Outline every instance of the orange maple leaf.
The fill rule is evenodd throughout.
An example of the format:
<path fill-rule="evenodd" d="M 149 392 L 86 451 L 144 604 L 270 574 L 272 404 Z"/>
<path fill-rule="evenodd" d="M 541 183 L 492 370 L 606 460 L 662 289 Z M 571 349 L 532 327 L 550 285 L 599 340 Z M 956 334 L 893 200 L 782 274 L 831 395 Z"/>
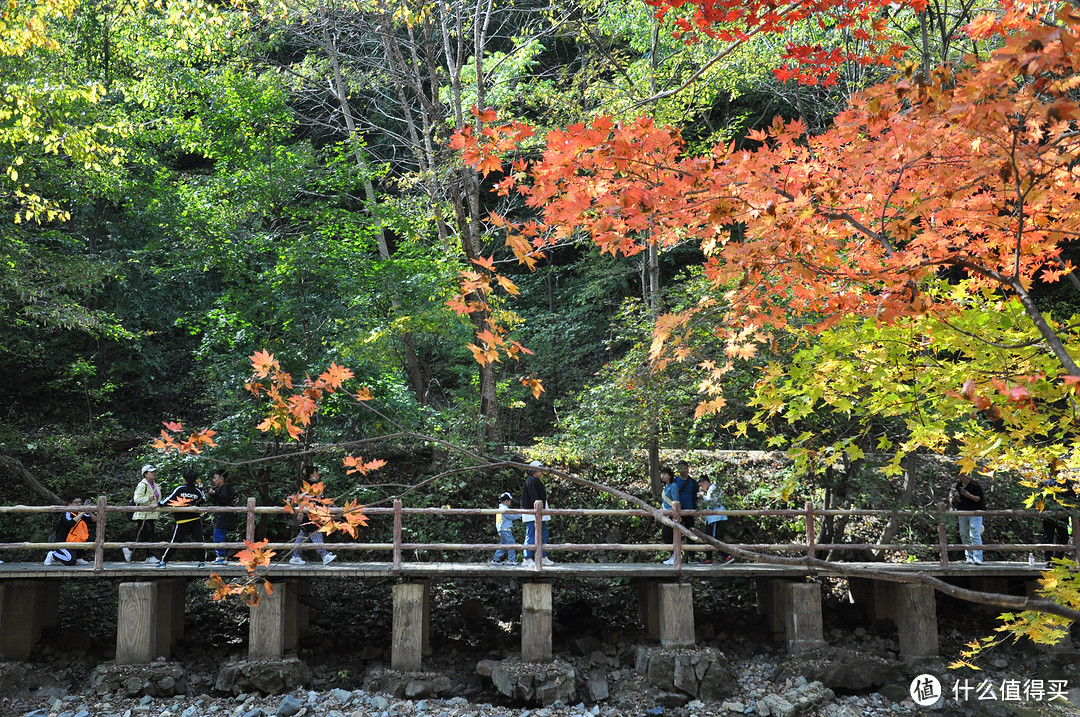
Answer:
<path fill-rule="evenodd" d="M 272 371 L 280 370 L 280 365 L 273 355 L 265 350 L 256 351 L 250 358 L 255 374 L 259 378 L 266 378 Z"/>
<path fill-rule="evenodd" d="M 333 389 L 339 388 L 346 380 L 353 378 L 354 372 L 350 369 L 338 365 L 332 362 L 329 368 L 319 376 L 320 380 L 324 381 Z"/>

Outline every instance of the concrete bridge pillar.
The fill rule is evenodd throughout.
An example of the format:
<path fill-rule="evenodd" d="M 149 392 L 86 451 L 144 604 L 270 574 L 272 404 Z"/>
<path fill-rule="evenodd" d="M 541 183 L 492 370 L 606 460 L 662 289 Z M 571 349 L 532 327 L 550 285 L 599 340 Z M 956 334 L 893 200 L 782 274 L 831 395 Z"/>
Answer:
<path fill-rule="evenodd" d="M 59 587 L 57 581 L 13 580 L 0 583 L 0 659 L 11 661 L 25 661 L 40 638 L 42 629 L 56 625 Z"/>
<path fill-rule="evenodd" d="M 426 647 L 430 655 L 430 584 L 426 581 L 397 584 L 393 588 L 393 616 L 391 669 L 403 671 L 417 671 L 421 669 L 422 658 Z"/>
<path fill-rule="evenodd" d="M 796 653 L 811 650 L 825 645 L 823 634 L 823 622 L 821 606 L 821 589 L 818 584 L 780 580 L 759 580 L 757 584 L 758 610 L 766 619 L 775 639 L 785 641 L 790 652 Z"/>
<path fill-rule="evenodd" d="M 647 640 L 659 640 L 660 633 L 659 612 L 659 582 L 652 580 L 642 580 L 637 583 L 639 618 L 644 627 L 644 633 Z"/>
<path fill-rule="evenodd" d="M 823 622 L 821 604 L 821 587 L 816 583 L 807 583 L 785 582 L 783 586 L 785 609 L 784 622 L 786 640 L 789 652 L 794 653 L 804 652 L 826 646 L 823 636 Z"/>
<path fill-rule="evenodd" d="M 685 583 L 663 583 L 658 586 L 658 610 L 659 638 L 661 646 L 674 648 L 695 646 L 695 632 L 692 587 Z"/>
<path fill-rule="evenodd" d="M 550 582 L 525 582 L 522 586 L 522 608 L 521 629 L 522 643 L 521 660 L 526 663 L 543 663 L 552 661 L 552 587 Z"/>
<path fill-rule="evenodd" d="M 899 633 L 899 645 L 901 657 L 909 661 L 938 655 L 938 629 L 936 615 L 935 591 L 928 586 L 900 583 L 889 583 L 894 586 L 897 628 Z"/>
<path fill-rule="evenodd" d="M 136 664 L 152 662 L 156 657 L 168 657 L 172 646 L 183 634 L 184 600 L 186 580 L 176 578 L 145 582 L 124 582 L 119 585 L 116 660 L 116 664 Z"/>
<path fill-rule="evenodd" d="M 896 596 L 895 591 L 889 582 L 864 578 L 848 578 L 849 594 L 853 603 L 861 607 L 866 619 L 874 622 L 889 621 L 895 624 L 896 618 L 895 600 Z"/>
<path fill-rule="evenodd" d="M 789 581 L 773 579 L 758 579 L 755 583 L 758 614 L 764 616 L 774 640 L 780 641 L 784 639 L 785 631 L 785 616 L 787 609 L 786 601 L 787 595 L 784 585 Z"/>
<path fill-rule="evenodd" d="M 287 649 L 295 649 L 298 640 L 299 628 L 297 593 L 295 581 L 288 580 L 272 583 L 272 593 L 267 593 L 262 583 L 258 584 L 259 603 L 250 608 L 248 658 L 253 659 L 266 659 L 277 660 L 282 659 Z"/>

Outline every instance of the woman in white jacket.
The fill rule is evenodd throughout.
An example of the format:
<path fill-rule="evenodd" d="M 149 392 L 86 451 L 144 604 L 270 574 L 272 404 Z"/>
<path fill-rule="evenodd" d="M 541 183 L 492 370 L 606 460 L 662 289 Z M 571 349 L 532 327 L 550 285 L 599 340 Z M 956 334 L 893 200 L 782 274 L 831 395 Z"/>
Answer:
<path fill-rule="evenodd" d="M 154 542 L 156 522 L 160 514 L 156 511 L 161 497 L 161 491 L 156 482 L 156 467 L 149 464 L 142 467 L 142 477 L 133 494 L 133 505 L 148 507 L 146 511 L 138 511 L 133 513 L 132 520 L 136 522 L 137 527 L 134 542 Z M 158 564 L 158 558 L 152 555 L 150 549 L 133 549 L 123 548 L 124 557 L 127 562 L 137 561 L 136 557 L 145 555 L 144 562 Z"/>

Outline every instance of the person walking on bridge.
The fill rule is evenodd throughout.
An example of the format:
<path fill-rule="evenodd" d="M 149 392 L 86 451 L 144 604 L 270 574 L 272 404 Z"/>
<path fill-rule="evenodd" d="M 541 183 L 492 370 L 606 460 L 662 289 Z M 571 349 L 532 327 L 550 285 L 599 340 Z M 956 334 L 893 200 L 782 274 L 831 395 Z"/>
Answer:
<path fill-rule="evenodd" d="M 132 519 L 136 524 L 136 531 L 134 542 L 155 542 L 155 526 L 160 514 L 156 511 L 161 497 L 161 492 L 156 480 L 156 467 L 150 464 L 142 466 L 141 478 L 134 492 L 132 504 L 145 507 L 145 511 L 137 511 L 132 514 Z M 124 548 L 123 553 L 126 562 L 130 562 L 144 559 L 146 563 L 156 564 L 158 560 L 149 548 L 138 548 L 134 549 Z"/>
<path fill-rule="evenodd" d="M 535 460 L 529 463 L 528 477 L 524 483 L 520 505 L 523 510 L 534 511 L 521 516 L 526 528 L 525 544 L 532 545 L 533 551 L 526 547 L 524 553 L 523 567 L 535 567 L 534 558 L 536 554 L 536 527 L 535 502 L 541 501 L 545 510 L 549 508 L 546 489 L 541 479 L 543 473 L 540 469 L 542 465 L 541 461 Z M 542 540 L 545 545 L 549 542 L 548 522 L 551 516 L 546 514 L 542 516 L 541 535 Z M 553 565 L 552 561 L 544 550 L 540 556 L 543 565 Z"/>
<path fill-rule="evenodd" d="M 203 503 L 205 496 L 200 486 L 196 471 L 189 467 L 183 474 L 184 482 L 173 491 L 170 495 L 159 502 L 159 506 L 180 506 L 192 508 Z M 172 513 L 175 523 L 174 531 L 170 542 L 174 544 L 182 542 L 205 542 L 200 512 L 196 510 L 185 510 Z M 170 546 L 163 555 L 156 567 L 163 568 L 167 567 L 169 554 L 174 548 Z M 205 566 L 205 549 L 198 547 L 198 567 Z"/>
<path fill-rule="evenodd" d="M 301 547 L 304 543 L 309 541 L 318 545 L 317 552 L 324 566 L 336 559 L 336 554 L 330 552 L 323 547 L 325 544 L 324 535 L 320 530 L 321 525 L 314 523 L 306 512 L 297 512 L 296 519 L 300 525 L 298 534 L 294 541 L 294 549 L 288 563 L 295 565 L 305 565 L 307 561 L 300 555 Z M 311 486 L 321 480 L 318 468 L 313 465 L 308 465 L 303 468 L 303 482 Z"/>
<path fill-rule="evenodd" d="M 962 511 L 973 511 L 985 509 L 983 497 L 983 489 L 967 474 L 962 473 L 954 487 L 953 500 L 956 509 Z M 959 515 L 958 519 L 961 542 L 966 545 L 982 546 L 983 517 Z M 983 564 L 983 550 L 965 550 L 966 563 L 978 565 Z"/>

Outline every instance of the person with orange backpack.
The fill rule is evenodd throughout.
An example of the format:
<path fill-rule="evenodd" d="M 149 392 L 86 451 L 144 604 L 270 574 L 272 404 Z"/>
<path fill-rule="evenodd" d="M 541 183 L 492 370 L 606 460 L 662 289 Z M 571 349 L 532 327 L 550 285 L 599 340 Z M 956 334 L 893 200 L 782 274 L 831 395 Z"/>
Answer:
<path fill-rule="evenodd" d="M 55 525 L 49 537 L 49 542 L 83 543 L 89 541 L 89 527 L 87 521 L 87 513 L 77 509 L 84 505 L 82 497 L 74 496 L 69 501 L 69 510 L 64 512 Z M 81 556 L 84 551 L 62 548 L 50 550 L 44 560 L 44 565 L 48 566 L 58 562 L 64 565 L 89 564 Z"/>

